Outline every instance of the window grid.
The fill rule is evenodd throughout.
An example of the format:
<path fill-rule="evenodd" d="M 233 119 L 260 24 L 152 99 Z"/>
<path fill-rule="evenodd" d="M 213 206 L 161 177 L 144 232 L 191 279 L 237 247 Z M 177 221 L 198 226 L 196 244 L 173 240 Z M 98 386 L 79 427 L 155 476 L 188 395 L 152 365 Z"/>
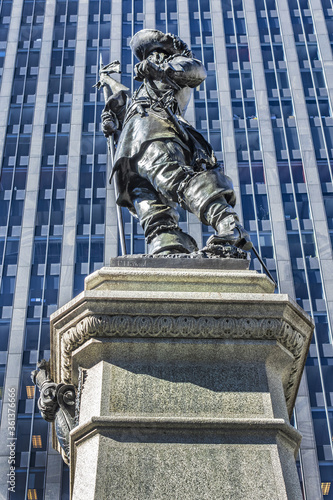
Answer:
<path fill-rule="evenodd" d="M 39 51 L 35 45 L 36 39 L 42 29 L 44 9 L 44 1 L 35 1 L 23 5 L 20 29 L 20 37 L 15 64 L 15 73 L 12 88 L 12 97 L 9 111 L 4 156 L 1 172 L 0 211 L 1 235 L 7 240 L 6 248 L 11 246 L 11 238 L 20 236 L 21 232 L 22 216 L 24 203 L 27 169 L 29 158 L 30 146 L 39 60 Z M 7 296 L 3 298 L 5 305 L 1 304 L 0 309 L 2 319 L 11 318 L 12 312 L 12 303 L 15 285 L 17 259 L 8 266 L 4 266 L 1 287 L 2 291 L 9 287 Z"/>
<path fill-rule="evenodd" d="M 287 133 L 290 126 L 294 129 L 295 125 L 295 121 L 294 116 L 287 117 L 283 108 L 283 98 L 281 86 L 277 85 L 277 101 L 273 101 L 273 97 L 268 99 L 271 107 L 271 112 L 273 131 L 278 127 L 282 130 L 284 142 L 284 150 L 287 157 L 285 161 L 280 157 L 279 166 L 281 189 L 285 212 L 287 232 L 296 231 L 299 235 L 299 241 L 302 254 L 302 262 L 307 263 L 303 242 L 307 235 L 313 235 L 313 228 L 311 216 L 309 210 L 305 221 L 299 207 L 309 206 L 308 197 L 304 177 L 303 167 L 300 161 L 292 160 L 291 155 L 295 157 L 292 148 L 299 152 L 299 145 L 297 136 L 295 136 L 292 145 L 288 138 Z M 279 82 L 276 60 L 274 53 L 273 37 L 271 31 L 271 22 L 266 22 L 267 31 L 270 42 L 271 53 L 274 61 L 273 68 L 276 82 Z M 271 10 L 267 8 L 266 0 L 256 3 L 258 17 L 265 13 L 266 19 L 270 20 Z M 308 265 L 303 264 L 300 269 L 305 268 L 305 280 L 307 291 L 307 298 L 311 297 L 308 273 Z M 296 259 L 294 259 L 291 250 L 291 261 L 295 280 L 300 271 Z M 313 313 L 313 307 L 309 304 L 304 302 L 301 298 L 297 298 L 297 284 L 295 281 L 296 297 L 301 306 Z M 280 145 L 277 141 L 277 135 L 274 134 L 276 150 L 279 155 Z M 311 260 L 311 269 L 319 269 L 319 264 L 316 258 L 316 266 L 314 266 L 314 259 Z M 275 0 L 269 0 L 270 7 L 276 12 Z M 284 85 L 288 84 L 286 90 L 291 91 L 287 73 Z M 268 75 L 270 74 L 270 69 L 265 69 L 267 83 L 269 89 Z M 293 172 L 297 169 L 301 171 L 301 180 L 299 173 L 297 179 Z M 266 47 L 266 43 L 261 43 L 262 50 Z M 279 109 L 275 106 L 276 102 L 279 104 Z M 291 217 L 291 212 L 295 217 Z M 279 112 L 279 118 L 276 116 Z M 287 169 L 287 172 L 281 172 Z"/>
<path fill-rule="evenodd" d="M 155 15 L 156 23 L 156 29 L 157 29 L 165 33 L 172 33 L 176 35 L 178 34 L 177 0 L 160 0 L 155 3 L 156 10 Z"/>
<path fill-rule="evenodd" d="M 63 214 L 68 157 L 69 123 L 71 108 L 71 102 L 67 97 L 65 102 L 61 102 L 58 94 L 49 94 L 46 115 L 42 160 L 39 183 L 39 191 L 35 231 L 35 246 L 45 246 L 45 255 L 48 259 L 43 263 L 34 263 L 31 272 L 30 292 L 28 310 L 28 317 L 40 317 L 40 329 L 42 322 L 42 318 L 47 318 L 57 307 L 60 268 L 60 251 L 54 257 L 54 249 L 59 244 L 63 229 Z M 66 81 L 65 89 L 72 84 L 72 76 L 68 76 L 68 70 L 72 70 L 73 48 L 66 48 L 65 40 L 54 40 L 52 54 L 52 62 L 49 78 L 49 88 L 58 87 L 58 91 L 64 87 L 63 82 Z M 77 6 L 77 2 L 71 1 L 71 11 L 69 12 L 67 2 L 58 3 L 56 11 L 56 25 L 63 27 L 62 36 L 65 38 L 67 21 Z M 74 25 L 74 37 L 77 27 Z"/>
<path fill-rule="evenodd" d="M 101 115 L 104 105 L 104 97 L 103 92 L 92 86 L 97 82 L 101 56 L 104 64 L 110 63 L 110 34 L 111 2 L 98 1 L 90 2 L 89 8 L 86 69 L 84 99 L 84 111 L 82 131 L 80 175 L 76 245 L 76 259 L 74 279 L 74 294 L 81 292 L 84 286 L 84 277 L 103 266 L 105 222 L 105 209 L 106 187 L 107 143 L 105 138 L 101 131 Z"/>
<path fill-rule="evenodd" d="M 3 249 L 0 261 L 1 264 L 0 269 L 2 269 L 2 277 L 0 273 L 0 321 L 4 324 L 10 324 L 10 320 L 12 315 L 12 308 L 15 286 L 19 243 L 19 239 L 8 236 L 5 238 L 1 238 L 0 245 Z M 1 339 L 1 350 L 7 350 L 8 336 L 9 332 L 7 332 L 6 337 L 2 337 L 7 341 Z"/>
<path fill-rule="evenodd" d="M 321 0 L 322 5 L 324 13 L 325 20 L 327 28 L 329 39 L 331 43 L 331 48 L 333 53 L 333 0 Z"/>
<path fill-rule="evenodd" d="M 325 77 L 320 59 L 316 35 L 314 32 L 308 35 L 306 27 L 309 23 L 305 24 L 307 20 L 311 19 L 311 26 L 313 24 L 311 12 L 307 1 L 300 5 L 298 1 L 297 2 L 297 9 L 290 9 L 293 25 L 303 84 L 307 105 L 310 124 L 316 155 L 318 168 L 329 230 L 333 233 L 333 191 L 332 187 L 333 173 L 333 122 L 331 105 L 327 96 Z M 295 20 L 300 19 L 300 27 L 303 33 L 297 33 L 295 27 Z"/>
<path fill-rule="evenodd" d="M 3 69 L 4 61 L 6 52 L 8 35 L 12 5 L 12 0 L 0 0 L 0 24 L 1 28 L 0 47 L 0 86 L 1 84 Z"/>
<path fill-rule="evenodd" d="M 295 19 L 299 17 L 304 36 L 300 37 L 300 33 L 294 32 L 297 47 L 305 50 L 301 58 L 301 51 L 298 51 L 300 67 L 305 60 L 310 70 L 311 80 L 314 92 L 315 102 L 315 110 L 314 114 L 319 118 L 316 121 L 316 116 L 312 116 L 309 104 L 309 99 L 307 95 L 308 88 L 305 84 L 305 81 L 303 77 L 304 90 L 308 107 L 308 112 L 315 149 L 317 144 L 314 127 L 317 127 L 317 131 L 320 130 L 323 138 L 325 137 L 324 130 L 324 125 L 321 107 L 321 103 L 326 103 L 325 108 L 330 116 L 331 110 L 328 99 L 322 100 L 318 94 L 318 87 L 317 89 L 315 74 L 318 70 L 315 71 L 312 63 L 319 62 L 319 67 L 321 64 L 317 59 L 313 60 L 310 53 L 311 47 L 315 49 L 315 54 L 318 55 L 317 43 L 311 43 L 316 41 L 316 35 L 313 34 L 310 44 L 304 25 L 304 18 L 310 18 L 311 12 L 308 5 L 308 0 L 303 0 L 301 4 L 298 0 L 293 0 L 290 10 L 294 28 L 295 26 Z M 327 143 L 325 138 L 325 159 L 320 161 L 321 151 L 318 158 L 318 148 L 316 151 L 318 169 L 324 200 L 327 196 L 326 190 L 332 182 L 332 172 L 328 171 L 329 157 L 332 152 L 329 152 Z M 325 204 L 327 219 L 330 228 L 330 218 L 327 209 L 327 205 Z M 329 125 L 325 119 L 325 126 Z M 300 69 L 303 76 L 304 70 Z M 301 43 L 296 41 L 301 39 Z"/>
<path fill-rule="evenodd" d="M 285 64 L 283 47 L 281 44 L 281 37 L 279 25 L 276 15 L 276 9 L 275 0 L 259 0 L 256 4 L 257 20 L 258 24 L 264 69 L 266 80 L 266 85 L 271 113 L 272 127 L 277 157 L 281 168 L 281 163 L 286 164 L 292 179 L 292 164 L 297 163 L 291 159 L 291 153 L 295 158 L 295 153 L 289 145 L 289 141 L 287 135 L 288 127 L 296 127 L 294 116 L 286 116 L 286 111 L 289 107 L 286 98 L 290 96 L 289 82 Z M 283 146 L 278 144 L 276 134 L 277 126 L 282 135 Z M 296 200 L 296 194 L 294 184 L 291 184 L 293 191 L 293 200 Z M 300 156 L 298 141 L 296 137 L 297 144 L 293 147 Z M 290 101 L 290 110 L 292 110 L 292 104 Z M 285 161 L 281 160 L 285 155 Z M 283 189 L 282 191 L 282 200 L 283 198 Z"/>
<path fill-rule="evenodd" d="M 316 256 L 317 256 L 315 236 L 313 230 L 307 231 L 301 227 L 302 219 L 305 224 L 304 218 L 299 211 L 299 203 L 295 203 L 295 210 L 299 236 L 298 245 L 301 251 L 300 257 L 303 262 L 303 266 L 298 263 L 298 258 L 293 255 L 292 247 L 290 247 L 291 258 L 297 296 L 297 286 L 296 275 L 304 274 L 304 283 L 307 289 L 307 294 L 311 299 L 308 303 L 308 307 L 301 301 L 302 306 L 316 319 L 316 326 L 306 368 L 309 386 L 313 385 L 313 380 L 317 379 L 320 389 L 312 387 L 311 394 L 322 393 L 322 400 L 316 402 L 315 406 L 324 406 L 324 412 L 319 408 L 314 408 L 313 400 L 311 404 L 313 421 L 316 438 L 317 452 L 322 480 L 326 480 L 323 474 L 323 465 L 328 459 L 327 466 L 333 457 L 331 415 L 328 409 L 328 398 L 329 392 L 326 388 L 328 381 L 326 369 L 329 361 L 321 351 L 323 347 L 319 341 L 320 318 L 326 317 L 327 323 L 325 295 L 322 285 L 322 278 L 318 259 L 311 259 L 309 255 L 309 248 L 313 247 Z M 305 70 L 301 66 L 309 68 L 317 109 L 320 109 L 318 90 L 315 80 L 315 72 L 322 71 L 317 69 L 321 64 L 315 64 L 316 59 L 311 61 L 311 48 L 316 50 L 313 54 L 317 53 L 316 36 L 311 29 L 306 30 L 304 24 L 304 17 L 311 15 L 307 1 L 294 0 L 289 5 L 294 31 L 296 46 L 298 53 L 306 100 L 309 101 L 304 76 Z M 326 342 L 332 343 L 332 336 L 328 324 Z M 298 16 L 303 33 L 297 32 L 296 27 L 300 24 L 295 22 Z M 316 147 L 314 132 L 311 121 L 313 119 L 309 113 L 310 124 L 315 146 Z M 322 116 L 319 125 L 323 137 L 325 137 Z M 319 427 L 316 423 L 318 413 L 323 416 Z M 314 244 L 309 246 L 305 238 L 312 238 Z M 329 152 L 325 141 L 325 154 L 329 159 Z M 297 192 L 293 187 L 293 197 L 297 201 Z M 320 287 L 319 307 L 317 307 L 317 295 Z M 290 238 L 294 235 L 288 230 L 288 238 L 290 244 Z M 307 198 L 306 186 L 304 178 L 304 192 Z M 316 284 L 312 282 L 314 273 L 316 277 Z M 299 47 L 305 48 L 305 53 L 300 51 Z M 295 180 L 291 174 L 292 186 Z M 309 64 L 301 64 L 306 60 Z M 309 219 L 312 216 L 309 211 Z M 280 187 L 283 188 L 283 182 Z M 318 160 L 318 152 L 316 151 Z M 322 442 L 320 437 L 324 439 Z"/>
<path fill-rule="evenodd" d="M 20 37 L 15 62 L 15 73 L 12 88 L 12 96 L 9 110 L 3 162 L 1 167 L 0 186 L 0 259 L 2 274 L 0 270 L 0 328 L 1 332 L 0 365 L 4 365 L 7 357 L 8 341 L 11 322 L 13 301 L 15 288 L 19 243 L 25 194 L 26 179 L 30 148 L 32 126 L 39 59 L 39 52 L 34 44 L 43 23 L 44 1 L 31 2 L 29 6 L 31 16 L 27 18 L 25 5 L 23 9 L 20 25 Z M 6 47 L 8 31 L 6 27 L 10 20 L 3 15 L 9 13 L 11 6 L 4 0 L 1 4 L 0 21 L 4 27 L 4 36 L 0 43 L 0 50 Z M 3 387 L 5 370 L 4 366 L 0 366 L 0 386 Z M 0 57 L 0 64 L 2 68 L 4 52 Z M 26 40 L 24 46 L 22 42 L 23 33 Z"/>
<path fill-rule="evenodd" d="M 307 220 L 304 220 L 304 216 L 300 211 L 300 207 L 309 206 L 308 198 L 306 188 L 303 169 L 300 162 L 297 169 L 301 169 L 301 179 L 297 179 L 293 172 L 298 164 L 291 160 L 290 154 L 293 152 L 290 150 L 291 146 L 287 138 L 288 126 L 295 124 L 290 122 L 290 116 L 288 120 L 283 110 L 283 104 L 280 87 L 278 87 L 277 94 L 278 94 L 280 109 L 280 128 L 282 124 L 285 142 L 289 146 L 287 152 L 289 173 L 287 175 L 288 179 L 286 179 L 286 173 L 282 174 L 281 171 L 283 167 L 285 168 L 284 162 L 280 161 L 280 179 L 282 191 L 282 195 L 285 200 L 289 195 L 288 204 L 293 204 L 293 209 L 287 209 L 287 204 L 284 202 L 286 217 L 287 231 L 297 230 L 301 236 L 299 240 L 301 244 L 303 263 L 308 261 L 304 258 L 307 256 L 304 248 L 306 241 L 313 233 L 313 227 L 309 210 Z M 262 15 L 262 7 L 266 8 L 265 14 L 268 18 L 271 12 L 262 1 L 257 4 L 257 11 L 258 15 Z M 308 274 L 310 272 L 308 263 L 305 267 L 306 281 L 307 290 L 310 297 L 309 290 L 311 290 L 310 281 Z M 311 270 L 315 269 L 319 271 L 319 264 L 316 258 L 311 260 Z M 314 311 L 313 304 L 309 307 L 301 301 L 300 305 L 312 312 Z M 271 23 L 266 23 L 267 29 L 269 28 L 269 37 L 271 41 L 271 47 L 273 46 L 272 41 L 273 38 L 270 31 Z M 276 13 L 274 0 L 270 0 L 269 3 Z M 294 220 L 288 220 L 290 212 L 294 212 Z M 276 82 L 278 81 L 276 68 L 275 71 Z M 298 139 L 297 141 L 297 149 L 299 148 Z M 295 259 L 292 259 L 292 263 L 295 264 Z M 272 98 L 269 103 L 272 104 Z M 276 144 L 277 151 L 279 149 Z M 320 298 L 323 298 L 322 293 Z M 264 44 L 261 45 L 263 49 Z M 274 67 L 277 68 L 275 63 Z M 274 116 L 276 122 L 276 117 Z M 266 76 L 267 78 L 267 69 Z"/>
<path fill-rule="evenodd" d="M 233 0 L 229 3 L 221 2 L 226 40 L 226 45 L 229 71 L 228 69 L 232 101 L 234 125 L 243 213 L 244 226 L 249 232 L 252 240 L 273 276 L 276 277 L 276 266 L 271 231 L 270 218 L 262 159 L 260 135 L 258 128 L 256 105 L 247 40 L 247 34 L 242 1 Z M 261 269 L 258 259 L 252 259 L 250 268 Z"/>
<path fill-rule="evenodd" d="M 324 131 L 324 124 L 326 127 L 332 125 L 329 119 L 332 115 L 331 107 L 328 98 L 323 99 L 320 95 L 315 75 L 317 71 L 316 66 L 321 68 L 321 61 L 320 63 L 316 35 L 314 34 L 310 41 L 306 35 L 306 31 L 303 19 L 310 18 L 311 14 L 307 0 L 305 1 L 294 0 L 297 4 L 297 9 L 291 9 L 291 15 L 293 22 L 297 15 L 300 19 L 303 35 L 297 44 L 297 33 L 294 32 L 297 46 L 305 50 L 304 60 L 301 58 L 300 51 L 298 51 L 301 73 L 304 74 L 304 67 L 302 71 L 302 62 L 309 68 L 311 77 L 311 84 L 314 91 L 313 96 L 315 99 L 315 112 L 311 114 L 313 108 L 308 106 L 308 112 L 315 149 L 317 142 L 314 133 L 314 128 L 320 129 L 323 140 L 325 152 L 325 157 L 321 162 L 320 158 L 324 152 L 320 152 L 318 158 L 318 148 L 316 152 L 319 175 L 322 183 L 323 196 L 325 200 L 325 192 L 323 185 L 329 182 L 331 184 L 333 179 L 332 174 L 332 170 L 326 170 L 325 166 L 332 165 L 332 157 L 333 151 L 328 145 Z M 303 78 L 303 85 L 307 103 L 309 103 L 308 89 Z M 326 213 L 330 230 L 330 218 L 328 213 Z M 312 54 L 319 58 L 314 60 Z M 311 54 L 311 48 L 316 50 Z M 319 70 L 322 75 L 322 68 Z M 313 64 L 317 62 L 317 66 Z M 325 111 L 327 115 L 323 115 Z"/>
<path fill-rule="evenodd" d="M 41 417 L 37 404 L 39 393 L 31 390 L 30 372 L 42 358 L 48 359 L 50 355 L 49 334 L 49 316 L 57 307 L 59 282 L 63 217 L 63 203 L 66 184 L 67 162 L 67 153 L 71 104 L 71 94 L 74 53 L 76 29 L 76 13 L 78 4 L 76 0 L 57 0 L 56 8 L 54 36 L 48 85 L 48 97 L 39 182 L 39 189 L 35 225 L 34 251 L 30 279 L 23 361 L 21 376 L 21 391 L 19 396 L 17 430 L 20 440 L 18 459 L 25 499 L 32 491 L 39 498 L 43 498 L 45 477 L 46 455 L 48 436 L 48 424 Z M 23 12 L 23 18 L 27 21 L 31 18 L 42 21 L 43 17 L 40 12 L 41 2 L 35 2 L 39 8 L 31 12 L 28 7 L 30 2 L 26 2 L 27 8 Z M 31 47 L 31 41 L 22 39 L 22 46 Z"/>

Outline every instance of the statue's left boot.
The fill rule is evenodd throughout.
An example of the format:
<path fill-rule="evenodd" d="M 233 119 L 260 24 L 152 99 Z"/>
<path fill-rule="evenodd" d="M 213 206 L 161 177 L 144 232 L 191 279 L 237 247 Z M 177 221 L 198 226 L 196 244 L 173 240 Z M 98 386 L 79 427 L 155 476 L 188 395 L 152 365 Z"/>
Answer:
<path fill-rule="evenodd" d="M 195 240 L 189 235 L 185 233 L 179 228 L 167 228 L 159 233 L 155 233 L 152 237 L 148 239 L 148 246 L 149 254 L 158 255 L 183 254 L 189 254 L 198 250 Z"/>
<path fill-rule="evenodd" d="M 207 242 L 207 246 L 217 245 L 222 246 L 231 245 L 246 251 L 251 250 L 252 246 L 249 235 L 240 223 L 237 213 L 233 210 L 236 200 L 231 179 L 222 172 L 221 169 L 213 169 L 202 172 L 200 172 L 189 179 L 182 185 L 179 191 L 179 198 L 182 205 L 196 215 L 204 224 L 212 226 L 216 230 L 217 234 L 211 236 Z"/>

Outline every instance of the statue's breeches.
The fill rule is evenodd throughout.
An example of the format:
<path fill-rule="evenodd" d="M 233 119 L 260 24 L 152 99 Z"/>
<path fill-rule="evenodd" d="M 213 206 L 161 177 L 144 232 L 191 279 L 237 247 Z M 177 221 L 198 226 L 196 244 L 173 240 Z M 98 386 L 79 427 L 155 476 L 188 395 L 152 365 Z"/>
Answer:
<path fill-rule="evenodd" d="M 178 219 L 177 214 L 173 209 L 176 202 L 196 215 L 202 222 L 206 223 L 203 212 L 208 204 L 217 198 L 221 199 L 223 211 L 227 205 L 234 206 L 234 193 L 231 181 L 219 167 L 207 170 L 203 168 L 194 170 L 190 165 L 190 153 L 177 142 L 172 140 L 165 139 L 152 142 L 146 146 L 138 157 L 132 159 L 128 168 L 119 171 L 121 184 L 120 203 L 131 207 L 132 211 L 136 213 L 144 230 L 146 238 L 155 231 L 157 226 L 172 228 L 177 227 Z"/>
<path fill-rule="evenodd" d="M 141 156 L 136 163 L 136 170 L 139 175 L 150 182 L 157 192 L 165 197 L 168 201 L 178 202 L 178 198 L 177 193 L 179 186 L 184 180 L 188 174 L 188 172 L 193 173 L 192 169 L 186 165 L 189 161 L 186 157 L 188 153 L 175 141 L 167 140 L 162 141 L 155 141 L 149 144 Z"/>

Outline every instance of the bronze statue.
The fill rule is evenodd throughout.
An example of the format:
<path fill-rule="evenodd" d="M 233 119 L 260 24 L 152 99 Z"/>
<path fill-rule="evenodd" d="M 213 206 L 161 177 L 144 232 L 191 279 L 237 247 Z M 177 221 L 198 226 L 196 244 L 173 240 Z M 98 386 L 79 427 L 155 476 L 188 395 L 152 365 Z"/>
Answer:
<path fill-rule="evenodd" d="M 143 229 L 150 253 L 160 255 L 193 253 L 199 250 L 193 238 L 182 231 L 178 224 L 177 204 L 196 215 L 204 224 L 212 226 L 218 234 L 210 236 L 206 248 L 213 254 L 222 248 L 250 250 L 252 245 L 248 234 L 240 224 L 234 208 L 236 199 L 231 179 L 225 175 L 215 156 L 211 146 L 183 117 L 193 89 L 206 79 L 206 71 L 201 62 L 193 57 L 187 45 L 177 36 L 152 29 L 144 29 L 135 34 L 130 43 L 132 50 L 140 62 L 135 66 L 135 79 L 143 82 L 139 89 L 130 97 L 129 90 L 120 84 L 108 99 L 102 117 L 104 134 L 108 137 L 114 134 L 117 145 L 114 160 L 112 176 L 116 173 L 119 188 L 118 205 L 126 207 L 138 218 Z M 104 68 L 106 74 L 112 63 Z"/>

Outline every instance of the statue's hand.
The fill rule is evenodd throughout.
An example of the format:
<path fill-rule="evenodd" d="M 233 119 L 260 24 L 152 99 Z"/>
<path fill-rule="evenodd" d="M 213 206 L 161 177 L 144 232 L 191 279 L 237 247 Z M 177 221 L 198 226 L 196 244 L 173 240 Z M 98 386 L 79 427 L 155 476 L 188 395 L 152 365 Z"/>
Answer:
<path fill-rule="evenodd" d="M 101 114 L 102 124 L 102 130 L 105 136 L 105 137 L 109 137 L 117 131 L 119 127 L 119 123 L 117 118 L 113 112 L 109 111 L 103 111 L 102 116 Z"/>
<path fill-rule="evenodd" d="M 148 59 L 147 59 L 135 65 L 134 72 L 135 70 L 135 79 L 138 81 L 142 81 L 146 78 L 151 78 L 154 80 L 162 80 L 165 75 L 164 70 L 159 67 L 159 66 Z"/>

